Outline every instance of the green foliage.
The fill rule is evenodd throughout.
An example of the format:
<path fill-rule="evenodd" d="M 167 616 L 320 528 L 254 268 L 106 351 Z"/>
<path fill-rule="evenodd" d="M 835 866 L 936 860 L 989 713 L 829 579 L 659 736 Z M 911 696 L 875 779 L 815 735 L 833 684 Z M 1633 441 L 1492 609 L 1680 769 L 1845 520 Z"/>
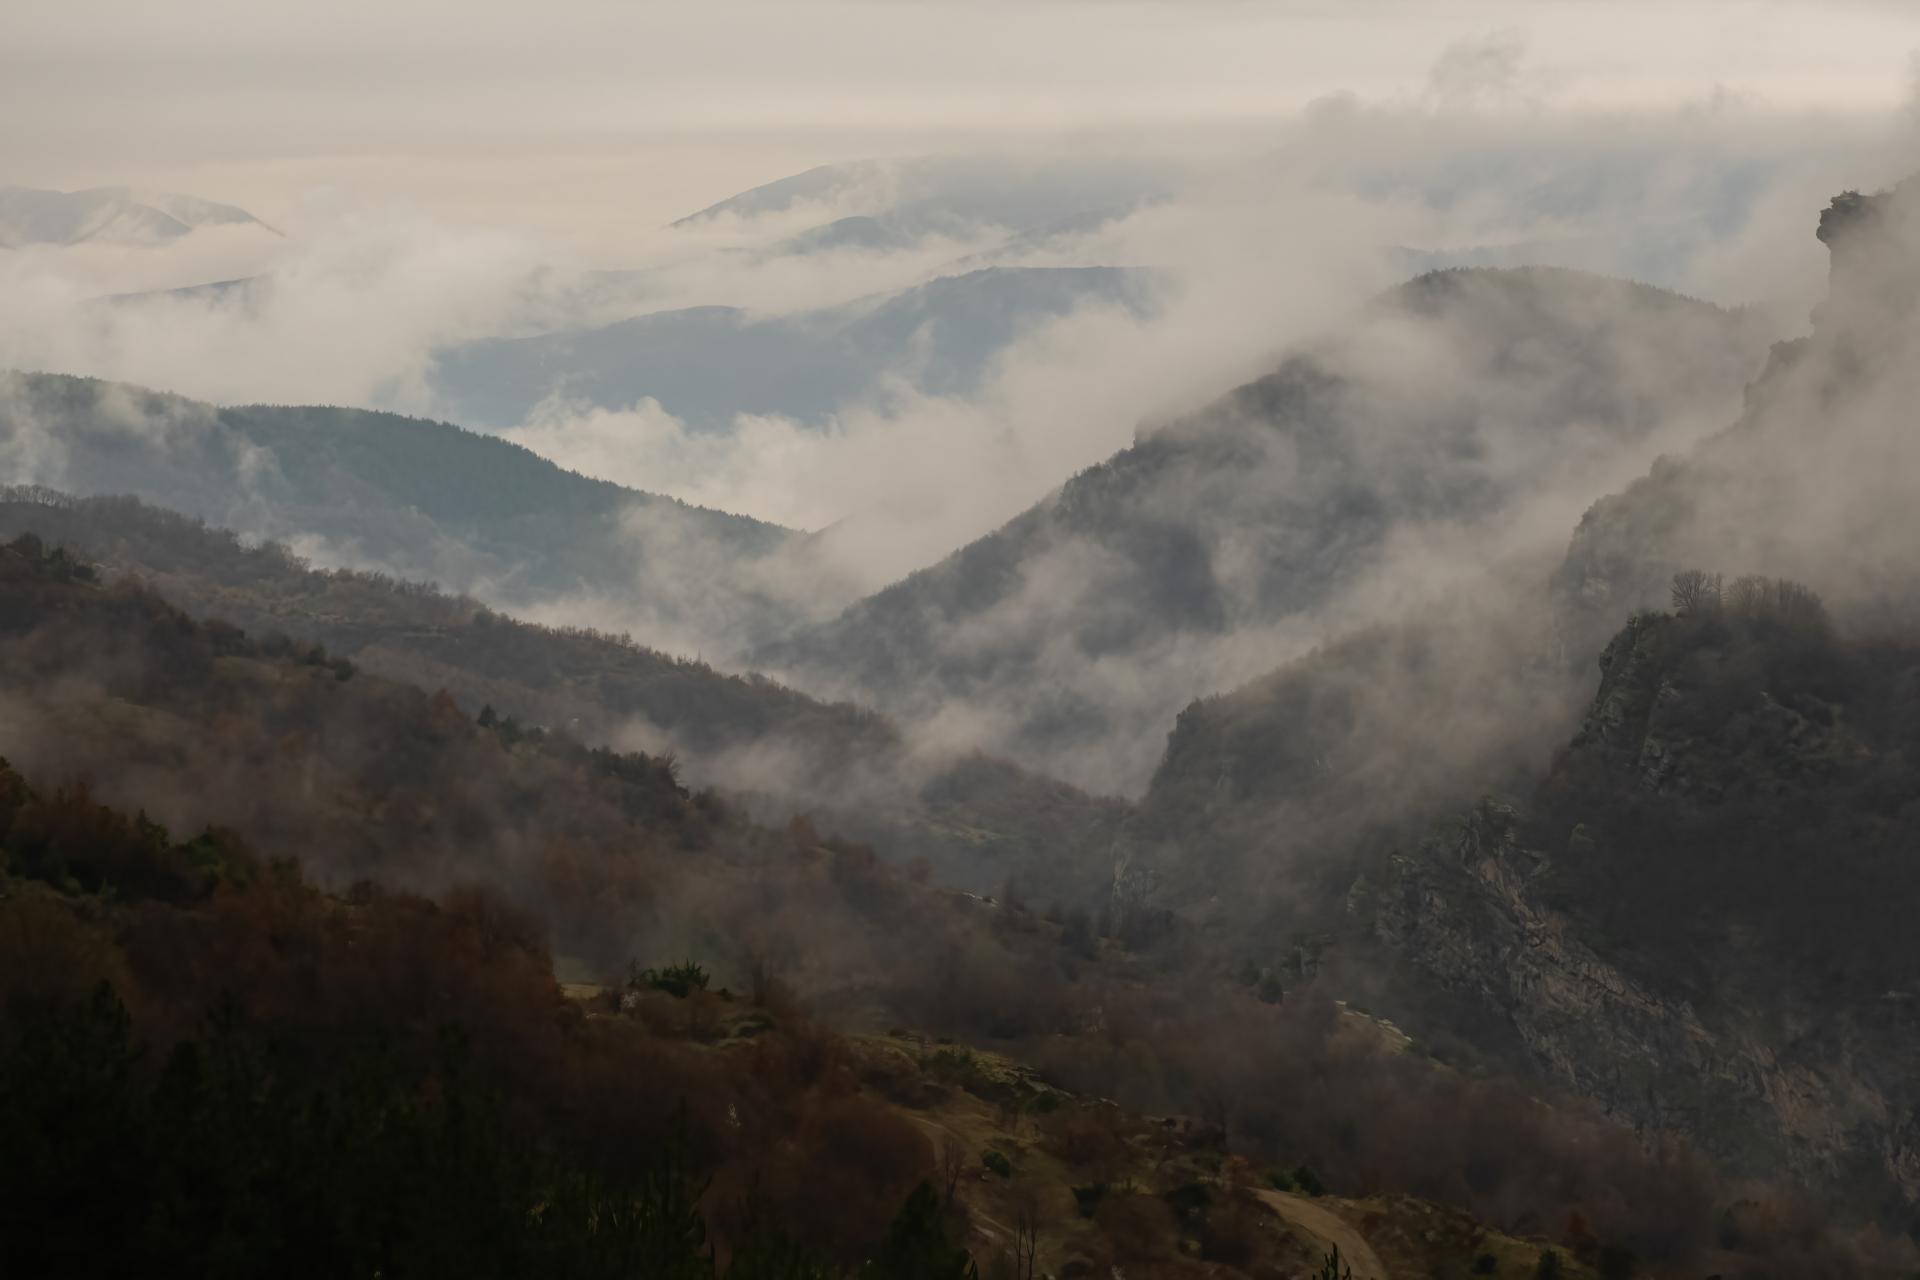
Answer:
<path fill-rule="evenodd" d="M 1533 1274 L 1534 1280 L 1558 1280 L 1564 1273 L 1563 1258 L 1555 1251 L 1549 1248 L 1540 1255 Z"/>
<path fill-rule="evenodd" d="M 1283 1192 L 1293 1192 L 1297 1190 L 1297 1184 L 1292 1174 L 1288 1171 L 1276 1168 L 1267 1170 L 1266 1177 L 1269 1184 L 1276 1190 Z"/>
<path fill-rule="evenodd" d="M 165 828 L 140 812 L 132 817 L 95 804 L 84 788 L 38 795 L 0 758 L 0 861 L 18 876 L 43 881 L 59 889 L 135 900 L 150 899 L 179 903 L 202 900 L 220 886 L 251 884 L 262 872 L 260 861 L 231 833 L 210 829 L 184 843 L 176 843 Z"/>
<path fill-rule="evenodd" d="M 965 1079 L 974 1075 L 979 1068 L 971 1050 L 961 1047 L 942 1047 L 922 1060 L 923 1068 L 944 1078 L 953 1079 Z M 949 1046 L 951 1041 L 944 1037 L 935 1042 Z"/>
<path fill-rule="evenodd" d="M 1092 1218 L 1110 1191 L 1109 1185 L 1103 1182 L 1071 1187 L 1077 1210 L 1082 1218 Z"/>
<path fill-rule="evenodd" d="M 1495 1275 L 1498 1269 L 1498 1259 L 1491 1253 L 1483 1252 L 1475 1257 L 1471 1269 L 1473 1275 Z"/>
<path fill-rule="evenodd" d="M 982 1152 L 981 1163 L 985 1169 L 1003 1178 L 1010 1178 L 1013 1173 L 1013 1167 L 1007 1156 L 1000 1152 L 992 1149 L 988 1149 Z"/>
<path fill-rule="evenodd" d="M 866 1280 L 978 1280 L 978 1270 L 967 1251 L 949 1241 L 939 1198 L 930 1185 L 923 1181 L 916 1186 L 889 1228 L 885 1239 L 862 1273 Z"/>
<path fill-rule="evenodd" d="M 1327 1188 L 1317 1174 L 1309 1167 L 1303 1164 L 1295 1168 L 1292 1173 L 1292 1178 L 1296 1188 L 1302 1194 L 1313 1197 L 1318 1197 L 1326 1194 Z"/>
<path fill-rule="evenodd" d="M 700 965 L 690 959 L 663 969 L 640 969 L 636 961 L 631 969 L 628 984 L 630 988 L 660 990 L 682 1000 L 696 991 L 704 991 L 709 987 L 710 976 Z"/>

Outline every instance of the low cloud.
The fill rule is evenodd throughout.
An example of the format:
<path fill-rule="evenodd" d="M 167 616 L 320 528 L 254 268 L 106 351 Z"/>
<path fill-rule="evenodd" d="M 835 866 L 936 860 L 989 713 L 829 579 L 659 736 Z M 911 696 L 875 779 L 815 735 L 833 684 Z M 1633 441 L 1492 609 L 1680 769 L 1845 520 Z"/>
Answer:
<path fill-rule="evenodd" d="M 573 470 L 809 531 L 793 551 L 750 565 L 692 567 L 818 618 L 998 527 L 1084 468 L 1273 366 L 1284 350 L 1340 327 L 1374 293 L 1427 264 L 1559 261 L 1646 278 L 1725 301 L 1764 303 L 1778 332 L 1802 326 L 1820 282 L 1821 254 L 1805 233 L 1815 194 L 1883 180 L 1907 154 L 1899 123 L 1787 117 L 1720 97 L 1661 114 L 1595 115 L 1549 110 L 1527 102 L 1531 45 L 1498 34 L 1448 49 L 1434 65 L 1426 93 L 1402 100 L 1328 99 L 1284 125 L 1221 134 L 1169 197 L 1033 238 L 984 222 L 958 223 L 891 247 L 782 252 L 775 246 L 824 217 L 884 211 L 896 195 L 880 165 L 826 196 L 634 235 L 617 271 L 596 270 L 525 234 L 449 227 L 416 211 L 317 196 L 290 220 L 288 241 L 247 252 L 195 236 L 120 278 L 104 258 L 73 254 L 0 254 L 0 363 L 126 379 L 213 400 L 341 403 L 437 415 L 433 353 L 471 338 L 536 333 L 682 305 L 720 303 L 766 317 L 830 306 L 981 265 L 1145 267 L 1162 283 L 1149 311 L 1092 303 L 1021 332 L 965 394 L 935 394 L 916 385 L 910 360 L 822 424 L 769 412 L 698 430 L 648 399 L 606 406 L 554 395 L 505 434 Z M 663 646 L 725 656 L 740 648 L 724 623 L 663 618 L 643 600 L 603 596 L 523 604 L 550 620 L 607 624 Z M 1328 632 L 1318 626 L 1241 645 L 1248 659 L 1157 654 L 1167 664 L 1192 662 L 1195 693 Z M 254 273 L 254 286 L 106 304 L 99 293 Z M 1480 554 L 1443 529 L 1412 550 Z M 1102 670 L 1089 676 L 1124 698 L 1137 673 Z M 654 531 L 635 530 L 635 556 L 658 563 Z M 1253 563 L 1269 549 L 1251 543 L 1218 551 Z M 1420 368 L 1429 380 L 1448 376 L 1444 353 Z M 1413 369 L 1421 353 L 1394 350 L 1389 358 Z M 1516 431 L 1498 449 L 1530 448 Z M 1537 497 L 1540 512 L 1573 500 Z M 445 575 L 485 595 L 488 584 Z M 1045 168 L 1044 147 L 1022 161 Z"/>

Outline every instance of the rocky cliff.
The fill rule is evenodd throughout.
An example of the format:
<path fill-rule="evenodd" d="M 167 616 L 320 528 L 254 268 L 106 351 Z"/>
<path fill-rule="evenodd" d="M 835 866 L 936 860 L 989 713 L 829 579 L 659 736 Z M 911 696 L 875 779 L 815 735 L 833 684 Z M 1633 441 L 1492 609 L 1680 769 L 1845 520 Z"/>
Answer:
<path fill-rule="evenodd" d="M 1711 563 L 1730 573 L 1777 573 L 1816 582 L 1841 614 L 1875 624 L 1911 621 L 1920 611 L 1910 554 L 1914 530 L 1911 477 L 1920 472 L 1920 435 L 1911 430 L 1911 407 L 1920 397 L 1920 268 L 1920 176 L 1877 195 L 1842 194 L 1822 214 L 1816 234 L 1830 251 L 1829 295 L 1813 313 L 1810 335 L 1776 345 L 1761 375 L 1749 386 L 1739 420 L 1683 457 L 1662 458 L 1643 479 L 1597 504 L 1583 517 L 1552 586 L 1566 648 L 1577 660 L 1594 651 L 1626 613 L 1664 603 L 1667 581 L 1676 569 Z"/>
<path fill-rule="evenodd" d="M 1909 1224 L 1920 1201 L 1920 1086 L 1906 1069 L 1920 1049 L 1910 922 L 1920 905 L 1910 860 L 1920 841 L 1915 692 L 1920 656 L 1912 646 L 1850 644 L 1758 614 L 1717 613 L 1638 616 L 1603 651 L 1600 684 L 1579 732 L 1526 806 L 1486 800 L 1391 859 L 1381 879 L 1350 901 L 1354 920 L 1413 972 L 1511 1031 L 1531 1069 L 1638 1128 L 1681 1132 L 1739 1171 L 1779 1173 Z"/>

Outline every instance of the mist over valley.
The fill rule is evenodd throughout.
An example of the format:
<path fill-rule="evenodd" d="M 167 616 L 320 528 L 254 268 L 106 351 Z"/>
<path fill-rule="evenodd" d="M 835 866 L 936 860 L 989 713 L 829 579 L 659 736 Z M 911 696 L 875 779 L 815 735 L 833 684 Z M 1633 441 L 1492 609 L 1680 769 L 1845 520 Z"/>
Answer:
<path fill-rule="evenodd" d="M 133 4 L 24 2 L 1 19 L 0 342 L 0 1229 L 10 1274 L 659 1276 L 668 1280 L 1901 1277 L 1919 1268 L 1920 596 L 1913 405 L 1920 402 L 1920 26 L 1897 4 L 1520 4 L 802 3 L 337 8 L 292 18 L 194 0 L 165 25 Z"/>

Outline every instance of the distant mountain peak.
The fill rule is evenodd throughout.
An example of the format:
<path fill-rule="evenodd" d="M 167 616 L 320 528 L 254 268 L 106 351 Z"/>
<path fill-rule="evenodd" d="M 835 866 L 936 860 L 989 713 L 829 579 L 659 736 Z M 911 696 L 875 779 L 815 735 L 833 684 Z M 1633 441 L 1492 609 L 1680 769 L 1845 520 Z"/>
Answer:
<path fill-rule="evenodd" d="M 202 228 L 218 226 L 253 226 L 276 236 L 280 233 L 243 209 L 184 194 L 139 191 L 126 187 L 100 187 L 67 192 L 18 186 L 0 186 L 0 248 L 51 245 L 105 244 L 142 247 L 163 245 Z"/>
<path fill-rule="evenodd" d="M 672 227 L 684 229 L 732 219 L 788 218 L 779 252 L 804 252 L 844 248 L 891 248 L 936 234 L 953 235 L 990 228 L 1016 233 L 1036 233 L 1081 219 L 1099 219 L 1171 193 L 1175 181 L 1171 165 L 1093 155 L 936 155 L 824 165 L 749 189 L 673 222 Z M 792 226 L 792 217 L 810 212 L 824 215 L 820 224 Z"/>

